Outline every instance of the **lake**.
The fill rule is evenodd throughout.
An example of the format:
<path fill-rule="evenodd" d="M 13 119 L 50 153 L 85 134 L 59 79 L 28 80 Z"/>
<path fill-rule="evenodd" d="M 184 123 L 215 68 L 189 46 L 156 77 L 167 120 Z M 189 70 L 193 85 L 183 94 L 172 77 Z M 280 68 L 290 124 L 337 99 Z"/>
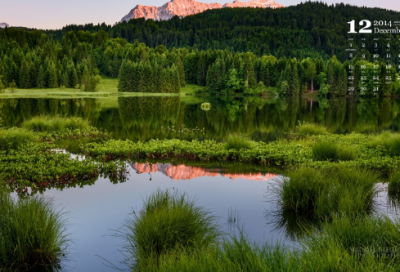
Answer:
<path fill-rule="evenodd" d="M 342 98 L 314 100 L 302 98 L 266 99 L 256 97 L 244 98 L 220 97 L 117 97 L 93 99 L 0 99 L 0 114 L 2 125 L 7 127 L 18 126 L 24 121 L 38 115 L 78 116 L 89 120 L 91 125 L 113 133 L 113 138 L 145 141 L 156 138 L 209 139 L 221 141 L 231 133 L 243 134 L 255 140 L 266 141 L 274 140 L 294 131 L 299 122 L 311 122 L 325 125 L 332 133 L 369 132 L 386 130 L 399 131 L 399 120 L 400 100 L 387 98 Z M 65 212 L 69 222 L 68 231 L 72 240 L 67 260 L 63 263 L 65 271 L 112 271 L 128 268 L 120 262 L 125 258 L 120 250 L 122 241 L 113 236 L 133 210 L 141 210 L 143 199 L 157 189 L 176 189 L 197 199 L 197 203 L 210 211 L 219 218 L 219 225 L 224 232 L 235 235 L 241 227 L 251 239 L 258 242 L 284 243 L 288 245 L 295 245 L 296 238 L 301 232 L 295 225 L 296 218 L 279 214 L 277 199 L 273 187 L 282 177 L 277 173 L 268 169 L 253 169 L 245 165 L 225 169 L 218 165 L 205 167 L 164 163 L 153 164 L 130 162 L 126 165 L 129 172 L 128 179 L 122 183 L 115 183 L 101 177 L 92 185 L 61 190 L 53 189 L 45 191 L 44 195 L 52 199 L 57 207 Z M 380 212 L 392 215 L 398 212 L 390 207 L 385 188 L 376 198 Z M 203 110 L 201 105 L 204 101 L 211 104 L 210 110 Z"/>

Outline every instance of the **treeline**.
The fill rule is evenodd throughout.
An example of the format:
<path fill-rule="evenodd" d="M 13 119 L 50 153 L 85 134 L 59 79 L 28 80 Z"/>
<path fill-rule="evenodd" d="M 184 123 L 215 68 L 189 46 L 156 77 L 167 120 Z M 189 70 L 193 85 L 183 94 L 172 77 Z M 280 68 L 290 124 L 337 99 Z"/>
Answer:
<path fill-rule="evenodd" d="M 62 42 L 52 40 L 46 35 L 38 31 L 28 31 L 21 29 L 8 28 L 0 32 L 0 90 L 6 87 L 27 89 L 34 88 L 55 88 L 59 87 L 74 88 L 79 88 L 84 91 L 94 91 L 99 80 L 99 71 L 94 53 L 92 44 L 79 42 L 75 44 L 67 41 L 65 37 Z"/>
<path fill-rule="evenodd" d="M 87 31 L 69 32 L 63 37 L 61 42 L 53 40 L 39 31 L 31 31 L 10 28 L 0 31 L 0 83 L 13 87 L 28 88 L 62 87 L 79 88 L 85 91 L 94 91 L 100 74 L 119 79 L 119 92 L 130 92 L 176 93 L 187 83 L 205 86 L 207 92 L 221 95 L 237 93 L 255 94 L 275 91 L 283 95 L 297 95 L 308 90 L 318 90 L 323 95 L 329 94 L 338 95 L 354 94 L 381 95 L 386 96 L 399 93 L 400 87 L 394 64 L 390 68 L 379 59 L 373 62 L 367 61 L 367 56 L 355 55 L 351 61 L 341 62 L 335 55 L 325 61 L 322 56 L 302 58 L 278 58 L 272 55 L 258 56 L 251 52 L 242 53 L 228 50 L 200 50 L 192 48 L 168 49 L 163 45 L 152 48 L 136 41 L 132 44 L 121 38 L 110 39 L 105 31 L 91 33 Z"/>
<path fill-rule="evenodd" d="M 376 8 L 359 7 L 341 3 L 333 5 L 328 5 L 322 2 L 306 2 L 296 5 L 281 9 L 229 8 L 208 11 L 183 18 L 175 17 L 168 21 L 158 21 L 138 19 L 120 23 L 111 26 L 104 24 L 70 25 L 60 30 L 47 32 L 52 38 L 60 40 L 70 31 L 88 31 L 92 33 L 102 31 L 107 32 L 110 38 L 123 38 L 131 43 L 137 40 L 152 48 L 163 45 L 170 49 L 174 47 L 194 48 L 200 50 L 208 50 L 225 49 L 236 52 L 252 52 L 258 56 L 267 55 L 273 55 L 278 58 L 287 57 L 301 59 L 309 57 L 313 58 L 321 56 L 325 61 L 334 55 L 342 62 L 346 61 L 348 56 L 345 51 L 349 28 L 348 22 L 354 20 L 358 21 L 370 18 L 389 21 L 397 21 L 399 17 L 399 12 Z M 366 51 L 373 52 L 373 38 L 379 38 L 382 42 L 387 38 L 392 37 L 393 46 L 399 46 L 400 44 L 397 38 L 381 34 L 359 35 L 351 35 L 357 48 L 361 45 L 361 38 L 366 38 Z M 381 42 L 379 46 L 383 49 L 385 44 Z"/>

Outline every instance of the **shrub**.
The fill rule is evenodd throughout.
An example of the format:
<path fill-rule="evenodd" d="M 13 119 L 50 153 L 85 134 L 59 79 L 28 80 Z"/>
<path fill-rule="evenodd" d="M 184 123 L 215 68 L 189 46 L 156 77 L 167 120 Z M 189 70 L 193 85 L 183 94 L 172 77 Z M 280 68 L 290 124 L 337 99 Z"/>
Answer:
<path fill-rule="evenodd" d="M 59 262 L 68 243 L 67 235 L 65 233 L 66 222 L 63 218 L 63 214 L 56 211 L 51 202 L 48 201 L 42 197 L 32 197 L 16 201 L 12 200 L 3 187 L 2 189 L 0 203 L 0 218 L 1 222 L 0 227 L 0 267 L 12 270 L 18 268 L 29 269 L 37 265 L 51 265 Z"/>
<path fill-rule="evenodd" d="M 226 139 L 224 147 L 226 150 L 230 150 L 233 149 L 238 151 L 242 149 L 250 149 L 254 148 L 254 142 L 249 139 L 248 137 L 241 135 L 231 135 Z"/>
<path fill-rule="evenodd" d="M 195 201 L 191 199 L 185 194 L 181 194 L 176 191 L 162 191 L 158 190 L 145 200 L 143 209 L 139 213 L 134 212 L 133 217 L 128 219 L 124 226 L 124 230 L 119 234 L 127 241 L 126 248 L 139 263 L 153 257 L 159 258 L 161 255 L 182 249 L 192 249 L 199 247 L 208 246 L 216 242 L 216 238 L 220 235 L 215 222 L 215 218 L 207 211 L 200 207 L 196 206 Z"/>
<path fill-rule="evenodd" d="M 32 142 L 36 140 L 36 137 L 33 132 L 29 131 L 25 129 L 17 128 L 12 128 L 10 129 L 1 129 L 0 132 L 0 149 L 4 149 L 6 150 L 13 149 L 17 149 L 22 145 L 26 143 Z"/>
<path fill-rule="evenodd" d="M 60 131 L 64 129 L 68 129 L 72 130 L 79 129 L 84 129 L 89 127 L 88 121 L 83 119 L 74 117 L 65 118 L 57 117 L 43 116 L 39 116 L 31 119 L 31 120 L 23 122 L 22 127 L 36 132 L 51 132 Z"/>
<path fill-rule="evenodd" d="M 299 122 L 299 124 L 296 128 L 297 133 L 301 135 L 315 135 L 328 134 L 328 132 L 326 128 L 320 125 L 312 123 L 308 123 L 304 122 L 303 123 Z"/>

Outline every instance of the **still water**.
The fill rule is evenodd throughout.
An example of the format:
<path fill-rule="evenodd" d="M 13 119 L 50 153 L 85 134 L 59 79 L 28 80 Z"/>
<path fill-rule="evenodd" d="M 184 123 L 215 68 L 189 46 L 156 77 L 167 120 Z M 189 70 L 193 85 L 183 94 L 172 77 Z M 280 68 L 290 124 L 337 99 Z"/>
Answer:
<path fill-rule="evenodd" d="M 266 99 L 255 97 L 236 98 L 232 97 L 217 98 L 209 97 L 190 97 L 126 97 L 63 99 L 0 99 L 0 116 L 3 126 L 11 127 L 18 126 L 24 121 L 38 115 L 76 116 L 89 120 L 93 126 L 112 132 L 115 138 L 146 141 L 151 139 L 176 138 L 202 138 L 221 140 L 231 133 L 238 133 L 247 135 L 255 140 L 273 140 L 295 129 L 299 121 L 303 121 L 321 124 L 327 127 L 332 133 L 369 132 L 387 130 L 399 131 L 399 123 L 400 99 L 386 98 L 351 98 L 311 99 L 296 97 L 290 97 L 279 99 Z M 181 127 L 192 129 L 199 128 L 193 133 L 178 133 Z M 212 105 L 210 110 L 204 110 L 200 107 L 202 102 L 208 102 Z"/>
<path fill-rule="evenodd" d="M 38 115 L 76 116 L 89 120 L 92 125 L 113 133 L 114 138 L 146 141 L 154 138 L 209 139 L 222 140 L 231 133 L 245 134 L 255 140 L 267 141 L 276 139 L 294 130 L 299 121 L 313 122 L 326 126 L 332 133 L 369 132 L 387 130 L 399 131 L 399 123 L 400 99 L 380 98 L 342 98 L 313 100 L 302 98 L 266 99 L 258 98 L 164 97 L 136 97 L 130 98 L 112 97 L 103 99 L 0 99 L 0 119 L 4 127 L 20 126 L 22 122 Z M 63 264 L 65 271 L 116 271 L 115 267 L 126 270 L 126 266 L 120 262 L 125 258 L 121 250 L 122 241 L 113 236 L 133 210 L 141 210 L 143 199 L 157 189 L 177 189 L 197 199 L 197 203 L 209 210 L 219 218 L 219 224 L 225 233 L 236 234 L 241 227 L 253 241 L 274 243 L 279 241 L 288 245 L 294 245 L 298 230 L 293 224 L 297 219 L 279 214 L 277 200 L 273 188 L 281 176 L 266 171 L 237 170 L 233 172 L 218 168 L 195 167 L 183 165 L 130 163 L 127 167 L 130 173 L 129 178 L 123 183 L 114 184 L 108 179 L 100 178 L 92 185 L 87 185 L 81 188 L 53 189 L 48 190 L 43 194 L 52 199 L 57 207 L 65 212 L 69 222 L 68 231 L 72 240 L 67 260 Z M 376 198 L 380 212 L 393 215 L 398 211 L 391 209 L 387 199 L 387 194 L 384 189 Z M 210 102 L 211 110 L 203 110 L 200 105 L 204 102 Z M 192 133 L 178 132 L 182 127 L 191 129 Z"/>
<path fill-rule="evenodd" d="M 158 164 L 151 166 L 139 163 L 127 165 L 130 170 L 130 177 L 125 183 L 114 184 L 108 180 L 99 178 L 93 186 L 86 186 L 82 188 L 69 188 L 62 191 L 55 189 L 48 190 L 43 194 L 54 199 L 55 204 L 66 212 L 69 219 L 68 231 L 71 235 L 73 242 L 69 249 L 70 254 L 64 264 L 65 271 L 114 271 L 110 264 L 122 269 L 128 268 L 120 263 L 124 257 L 120 250 L 122 241 L 112 236 L 123 224 L 125 220 L 132 211 L 141 209 L 143 199 L 158 189 L 176 189 L 197 199 L 197 204 L 204 207 L 218 217 L 221 230 L 231 234 L 237 233 L 242 226 L 252 240 L 275 242 L 282 239 L 286 239 L 281 230 L 271 223 L 267 213 L 277 205 L 267 201 L 265 197 L 270 191 L 269 183 L 278 176 L 270 173 L 239 173 L 231 174 L 215 169 L 209 169 L 182 165 L 174 166 L 170 164 Z"/>

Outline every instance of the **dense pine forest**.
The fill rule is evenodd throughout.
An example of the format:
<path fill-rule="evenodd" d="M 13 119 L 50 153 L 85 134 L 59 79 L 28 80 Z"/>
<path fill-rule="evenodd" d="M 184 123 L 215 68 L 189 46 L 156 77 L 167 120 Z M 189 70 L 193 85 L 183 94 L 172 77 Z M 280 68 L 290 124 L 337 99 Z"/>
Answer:
<path fill-rule="evenodd" d="M 0 90 L 6 88 L 77 88 L 83 91 L 95 91 L 101 75 L 119 79 L 118 90 L 124 92 L 177 93 L 187 83 L 205 86 L 206 92 L 222 95 L 238 93 L 257 94 L 274 92 L 283 95 L 297 95 L 310 90 L 318 90 L 321 95 L 331 94 L 335 95 L 358 94 L 391 96 L 400 92 L 395 66 L 388 68 L 381 58 L 373 61 L 371 54 L 367 53 L 364 58 L 358 53 L 350 61 L 345 50 L 348 27 L 347 22 L 355 18 L 376 18 L 381 16 L 388 20 L 398 17 L 399 13 L 380 9 L 359 8 L 342 4 L 331 6 L 321 3 L 308 2 L 285 9 L 254 9 L 250 8 L 213 10 L 181 19 L 177 18 L 160 22 L 138 19 L 112 26 L 102 25 L 69 26 L 57 31 L 46 31 L 11 28 L 0 30 Z M 381 40 L 390 36 L 380 35 Z"/>
<path fill-rule="evenodd" d="M 258 56 L 267 55 L 273 55 L 280 58 L 285 56 L 300 59 L 320 55 L 326 60 L 335 55 L 342 63 L 348 59 L 345 51 L 349 28 L 348 22 L 352 20 L 360 21 L 364 19 L 375 20 L 398 21 L 400 13 L 378 8 L 369 8 L 340 4 L 330 5 L 320 2 L 306 2 L 297 5 L 281 9 L 228 8 L 208 11 L 181 19 L 176 17 L 168 21 L 159 21 L 136 19 L 129 22 L 117 23 L 113 27 L 105 24 L 97 25 L 90 24 L 84 25 L 73 25 L 67 26 L 60 30 L 46 32 L 53 38 L 59 40 L 68 32 L 81 30 L 93 33 L 101 30 L 107 32 L 110 38 L 123 38 L 131 43 L 137 40 L 153 48 L 163 44 L 169 49 L 175 47 L 195 48 L 200 50 L 217 49 L 225 49 L 237 52 L 252 52 Z M 355 35 L 355 44 L 359 44 L 360 35 Z M 372 42 L 367 42 L 368 50 L 372 52 Z M 375 35 L 367 35 L 367 40 L 372 41 Z"/>

